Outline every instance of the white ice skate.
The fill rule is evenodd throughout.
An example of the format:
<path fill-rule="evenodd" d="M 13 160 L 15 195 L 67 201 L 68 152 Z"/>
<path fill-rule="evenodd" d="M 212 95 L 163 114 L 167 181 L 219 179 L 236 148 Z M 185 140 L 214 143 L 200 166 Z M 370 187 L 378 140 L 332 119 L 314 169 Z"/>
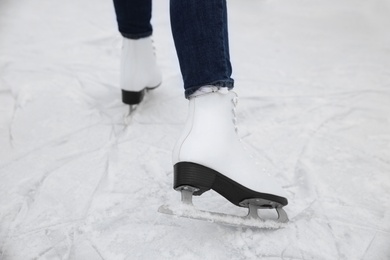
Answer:
<path fill-rule="evenodd" d="M 159 212 L 184 217 L 211 221 L 229 225 L 262 228 L 277 228 L 283 226 L 288 220 L 287 214 L 282 207 L 288 203 L 284 192 L 269 175 L 258 169 L 252 158 L 248 155 L 239 138 L 237 132 L 235 113 L 235 108 L 237 101 L 237 96 L 234 92 L 207 86 L 198 91 L 196 96 L 190 98 L 189 105 L 189 113 L 184 130 L 175 147 L 173 154 L 174 176 L 174 189 L 181 191 L 183 205 L 164 205 L 159 208 Z M 245 217 L 236 216 L 199 210 L 192 205 L 192 196 L 201 194 L 211 189 L 214 190 L 235 205 L 248 208 L 250 213 Z M 270 209 L 275 208 L 279 216 L 277 220 L 262 219 L 258 214 L 258 209 Z"/>
<path fill-rule="evenodd" d="M 123 38 L 123 42 L 120 72 L 120 86 L 122 90 L 122 102 L 129 105 L 131 110 L 142 101 L 146 91 L 156 88 L 161 84 L 162 78 L 161 72 L 156 63 L 156 60 L 152 38 L 148 37 L 135 40 L 131 39 Z"/>

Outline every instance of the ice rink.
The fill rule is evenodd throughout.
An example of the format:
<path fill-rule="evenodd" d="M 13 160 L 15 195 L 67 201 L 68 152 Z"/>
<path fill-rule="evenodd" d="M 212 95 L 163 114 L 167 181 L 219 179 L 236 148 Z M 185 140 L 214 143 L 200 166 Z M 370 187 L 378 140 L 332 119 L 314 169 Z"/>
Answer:
<path fill-rule="evenodd" d="M 168 0 L 155 0 L 153 14 L 154 38 L 158 61 L 163 73 L 163 84 L 148 95 L 132 116 L 127 116 L 128 107 L 122 104 L 118 85 L 121 38 L 117 30 L 112 1 L 92 0 L 1 0 L 0 5 L 0 260 L 59 259 L 95 260 L 146 259 L 315 259 L 390 260 L 390 0 L 228 0 L 231 58 L 239 101 L 237 113 L 240 136 L 264 170 L 272 174 L 287 192 L 289 203 L 285 208 L 291 220 L 285 229 L 261 230 L 231 227 L 206 222 L 169 217 L 156 212 L 160 204 L 179 202 L 180 194 L 173 190 L 171 152 L 186 120 L 187 102 L 183 95 L 182 82 L 170 29 Z M 194 201 L 199 208 L 241 215 L 245 214 L 245 209 L 235 207 L 213 192 L 209 192 Z"/>

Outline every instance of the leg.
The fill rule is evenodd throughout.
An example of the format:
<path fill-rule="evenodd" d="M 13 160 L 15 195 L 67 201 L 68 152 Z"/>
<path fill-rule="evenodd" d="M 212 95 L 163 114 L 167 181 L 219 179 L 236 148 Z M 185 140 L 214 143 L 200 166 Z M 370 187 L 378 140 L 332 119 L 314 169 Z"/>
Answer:
<path fill-rule="evenodd" d="M 185 94 L 189 101 L 189 113 L 185 127 L 173 151 L 174 177 L 174 188 L 179 191 L 184 191 L 184 201 L 190 201 L 188 193 L 193 191 L 193 195 L 201 195 L 211 189 L 215 191 L 237 206 L 251 208 L 250 217 L 254 216 L 258 208 L 273 208 L 277 209 L 279 216 L 278 220 L 285 223 L 288 219 L 281 208 L 288 203 L 284 190 L 276 184 L 275 180 L 258 167 L 243 147 L 239 137 L 236 122 L 236 113 L 237 95 L 232 91 L 226 91 L 232 88 L 234 81 L 230 78 L 232 70 L 229 55 L 226 0 L 171 0 L 171 21 L 173 34 L 184 83 Z"/>
<path fill-rule="evenodd" d="M 182 74 L 184 83 L 185 93 L 187 98 L 202 86 L 211 85 L 222 87 L 233 88 L 234 81 L 231 77 L 232 70 L 230 60 L 228 39 L 227 16 L 226 0 L 171 0 L 170 5 L 172 31 Z"/>

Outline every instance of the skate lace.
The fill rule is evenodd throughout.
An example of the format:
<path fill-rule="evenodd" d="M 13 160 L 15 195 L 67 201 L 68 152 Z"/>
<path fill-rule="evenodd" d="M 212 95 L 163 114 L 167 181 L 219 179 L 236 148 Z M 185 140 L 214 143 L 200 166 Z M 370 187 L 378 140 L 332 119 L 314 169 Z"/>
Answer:
<path fill-rule="evenodd" d="M 249 157 L 253 159 L 255 163 L 255 164 L 259 164 L 255 157 L 254 158 L 253 154 L 248 151 L 247 146 L 246 146 L 241 138 L 238 133 L 237 118 L 236 110 L 238 103 L 238 97 L 236 96 L 234 97 L 233 97 L 231 101 L 233 105 L 232 111 L 233 117 L 232 121 L 233 121 L 234 128 L 239 140 L 240 141 L 243 148 L 247 153 Z"/>
<path fill-rule="evenodd" d="M 232 119 L 234 127 L 236 134 L 238 134 L 237 118 L 236 113 L 236 109 L 238 102 L 238 97 L 236 96 L 234 97 L 233 97 L 231 101 L 232 101 L 233 107 L 232 109 L 233 119 Z"/>
<path fill-rule="evenodd" d="M 151 40 L 152 44 L 153 54 L 156 58 L 157 56 L 156 51 L 157 53 L 156 48 L 154 43 L 154 39 L 152 37 Z"/>

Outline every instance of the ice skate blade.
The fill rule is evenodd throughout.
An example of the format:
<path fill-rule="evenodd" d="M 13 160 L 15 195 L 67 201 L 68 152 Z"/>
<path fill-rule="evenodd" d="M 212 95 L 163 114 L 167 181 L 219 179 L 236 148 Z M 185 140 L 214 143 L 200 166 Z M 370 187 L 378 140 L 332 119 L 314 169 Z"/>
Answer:
<path fill-rule="evenodd" d="M 260 229 L 277 229 L 286 227 L 288 225 L 284 222 L 280 222 L 277 220 L 263 220 L 259 218 L 255 218 L 250 214 L 247 216 L 242 216 L 230 215 L 222 213 L 210 212 L 197 209 L 194 205 L 182 203 L 176 206 L 168 205 L 162 205 L 158 210 L 158 212 L 165 214 L 186 218 L 205 221 L 220 224 L 229 226 L 249 228 Z"/>
<path fill-rule="evenodd" d="M 124 116 L 124 122 L 126 125 L 130 124 L 134 115 L 138 105 L 129 105 L 129 109 L 127 113 Z"/>

